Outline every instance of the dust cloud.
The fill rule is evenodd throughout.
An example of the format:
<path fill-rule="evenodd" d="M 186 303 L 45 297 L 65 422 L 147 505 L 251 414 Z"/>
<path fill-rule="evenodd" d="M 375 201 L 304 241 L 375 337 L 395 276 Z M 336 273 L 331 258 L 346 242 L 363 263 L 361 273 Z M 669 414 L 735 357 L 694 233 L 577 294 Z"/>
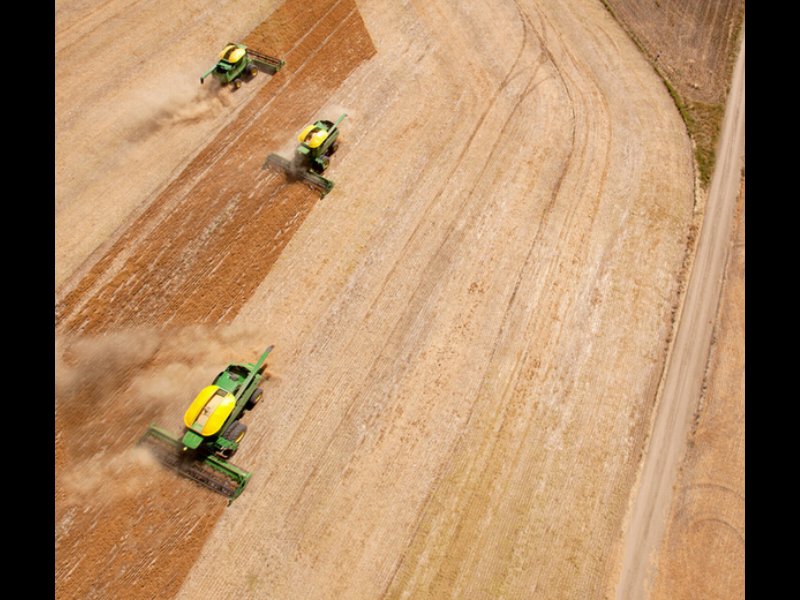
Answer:
<path fill-rule="evenodd" d="M 171 409 L 170 414 L 177 422 L 188 404 L 199 390 L 208 385 L 230 362 L 255 362 L 268 345 L 267 341 L 262 342 L 248 325 L 235 324 L 212 328 L 205 326 L 193 326 L 172 330 L 162 336 L 159 351 L 159 359 L 148 369 L 136 374 L 130 386 L 130 395 L 142 403 Z"/>
<path fill-rule="evenodd" d="M 200 369 L 209 380 L 229 362 L 251 362 L 257 359 L 269 343 L 246 322 L 215 327 L 202 325 L 178 328 L 121 330 L 97 336 L 83 336 L 61 335 L 56 342 L 56 393 L 59 400 L 67 400 L 79 390 L 91 390 L 97 397 L 117 390 L 120 381 L 135 376 L 134 382 L 143 390 L 155 387 L 153 373 L 175 375 L 177 371 L 188 374 Z"/>
<path fill-rule="evenodd" d="M 116 501 L 122 498 L 133 496 L 147 488 L 148 484 L 155 480 L 158 467 L 157 462 L 149 450 L 143 447 L 133 447 L 117 453 L 94 455 L 69 467 L 65 472 L 61 473 L 59 479 L 69 504 L 84 504 L 90 499 L 95 502 Z"/>
<path fill-rule="evenodd" d="M 62 334 L 56 342 L 55 382 L 57 400 L 66 402 L 78 396 L 89 395 L 96 399 L 104 398 L 114 391 L 119 381 L 151 360 L 160 345 L 159 336 L 152 330 L 141 329 L 120 331 L 105 336 L 77 337 Z"/>
<path fill-rule="evenodd" d="M 130 113 L 141 115 L 138 122 L 128 136 L 129 142 L 140 142 L 163 129 L 191 125 L 221 115 L 229 110 L 234 102 L 230 90 L 221 88 L 218 82 L 212 77 L 207 78 L 204 84 L 200 85 L 199 76 L 195 78 L 182 78 L 156 84 L 138 92 L 135 97 L 135 110 Z"/>
<path fill-rule="evenodd" d="M 97 502 L 115 501 L 146 491 L 159 475 L 159 469 L 149 451 L 135 444 L 152 421 L 178 435 L 183 412 L 197 393 L 231 362 L 255 362 L 270 342 L 246 322 L 217 327 L 203 326 L 163 329 L 134 329 L 118 331 L 98 336 L 61 336 L 56 345 L 56 416 L 67 451 L 72 457 L 69 468 L 57 472 L 57 487 L 64 492 L 66 504 L 83 504 L 90 498 Z"/>

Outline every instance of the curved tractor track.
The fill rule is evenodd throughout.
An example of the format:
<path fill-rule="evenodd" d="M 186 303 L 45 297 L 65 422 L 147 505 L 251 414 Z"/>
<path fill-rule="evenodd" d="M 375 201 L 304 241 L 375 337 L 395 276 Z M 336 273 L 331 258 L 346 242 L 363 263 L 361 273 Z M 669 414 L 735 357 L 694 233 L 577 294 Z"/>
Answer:
<path fill-rule="evenodd" d="M 250 416 L 248 437 L 236 459 L 255 473 L 244 494 L 225 511 L 179 484 L 186 502 L 215 507 L 193 534 L 192 557 L 155 556 L 176 568 L 167 590 L 179 597 L 371 598 L 380 597 L 558 598 L 599 597 L 613 589 L 623 518 L 638 466 L 673 324 L 690 232 L 694 196 L 691 147 L 672 100 L 648 64 L 599 1 L 537 1 L 388 3 L 339 1 L 316 6 L 316 27 L 341 27 L 342 35 L 325 38 L 329 52 L 293 59 L 215 140 L 131 223 L 59 302 L 59 332 L 114 334 L 122 326 L 230 325 L 275 346 L 266 400 Z M 258 170 L 261 160 L 313 116 L 341 111 L 350 114 L 331 173 L 337 187 L 324 199 Z M 139 382 L 170 358 L 163 344 L 136 368 Z M 161 548 L 168 537 L 145 515 L 138 526 L 152 526 Z M 236 339 L 228 335 L 226 349 L 240 351 Z M 290 223 L 277 234 L 271 219 Z M 245 266 L 255 269 L 250 278 L 236 274 Z M 179 406 L 164 410 L 179 420 Z"/>
<path fill-rule="evenodd" d="M 603 7 L 594 3 L 481 3 L 458 9 L 438 2 L 392 7 L 368 2 L 358 5 L 378 52 L 331 97 L 357 118 L 359 135 L 337 172 L 337 190 L 314 209 L 235 321 L 256 322 L 278 340 L 272 368 L 281 373 L 267 411 L 254 415 L 254 428 L 265 433 L 245 450 L 258 474 L 248 491 L 223 516 L 178 596 L 187 599 L 202 593 L 284 597 L 597 597 L 613 588 L 614 559 L 621 543 L 620 529 L 664 362 L 692 220 L 693 194 L 690 146 L 679 118 L 663 86 Z"/>

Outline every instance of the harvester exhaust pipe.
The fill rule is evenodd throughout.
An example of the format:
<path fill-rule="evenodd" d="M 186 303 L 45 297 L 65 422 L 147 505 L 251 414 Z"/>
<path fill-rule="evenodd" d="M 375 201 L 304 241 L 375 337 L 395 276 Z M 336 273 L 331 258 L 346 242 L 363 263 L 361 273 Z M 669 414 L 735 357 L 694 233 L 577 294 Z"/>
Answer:
<path fill-rule="evenodd" d="M 334 124 L 329 131 L 329 135 L 331 135 L 337 130 L 339 125 L 348 115 L 344 112 L 335 122 Z"/>
<path fill-rule="evenodd" d="M 205 73 L 201 76 L 200 80 L 201 86 L 204 82 L 204 79 L 214 72 L 213 71 L 216 67 L 216 65 L 214 65 Z"/>

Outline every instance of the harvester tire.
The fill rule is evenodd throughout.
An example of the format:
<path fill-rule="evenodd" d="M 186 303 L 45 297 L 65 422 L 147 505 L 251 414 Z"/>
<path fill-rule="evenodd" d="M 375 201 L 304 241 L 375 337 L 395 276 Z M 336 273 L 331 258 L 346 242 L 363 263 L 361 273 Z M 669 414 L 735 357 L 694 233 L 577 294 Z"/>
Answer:
<path fill-rule="evenodd" d="M 262 388 L 256 388 L 248 400 L 245 407 L 248 410 L 252 410 L 258 403 L 261 399 L 263 392 Z"/>
<path fill-rule="evenodd" d="M 326 156 L 322 156 L 317 160 L 312 163 L 312 170 L 318 174 L 322 174 L 326 170 L 329 165 L 329 160 Z"/>
<path fill-rule="evenodd" d="M 258 71 L 258 70 L 255 66 L 251 66 L 249 69 L 249 72 L 251 77 L 255 77 Z"/>
<path fill-rule="evenodd" d="M 239 89 L 240 88 L 242 84 L 241 79 L 236 79 L 235 81 L 234 79 L 233 85 L 235 89 Z"/>
<path fill-rule="evenodd" d="M 245 435 L 247 430 L 247 426 L 239 421 L 235 421 L 223 434 L 223 437 L 229 441 L 239 444 Z M 230 458 L 235 452 L 235 450 L 229 450 L 222 455 L 226 458 Z"/>
<path fill-rule="evenodd" d="M 235 421 L 225 432 L 223 435 L 227 440 L 237 442 L 241 440 L 244 436 L 246 432 L 247 428 L 245 424 L 239 421 Z"/>

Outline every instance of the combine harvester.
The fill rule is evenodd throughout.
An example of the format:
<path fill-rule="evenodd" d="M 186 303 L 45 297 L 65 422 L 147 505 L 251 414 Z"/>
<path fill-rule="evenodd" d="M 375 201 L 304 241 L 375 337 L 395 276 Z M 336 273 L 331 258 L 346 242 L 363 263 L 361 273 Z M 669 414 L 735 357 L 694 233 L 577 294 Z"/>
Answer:
<path fill-rule="evenodd" d="M 246 410 L 251 410 L 259 403 L 263 392 L 258 386 L 265 377 L 263 370 L 265 361 L 274 346 L 269 346 L 255 364 L 245 363 L 230 364 L 210 385 L 201 390 L 184 414 L 185 429 L 181 438 L 177 439 L 163 429 L 151 424 L 139 443 L 149 447 L 163 464 L 175 471 L 229 498 L 230 503 L 240 495 L 252 475 L 227 461 L 237 450 L 247 430 L 246 425 L 240 421 Z"/>
<path fill-rule="evenodd" d="M 271 167 L 279 169 L 287 174 L 291 180 L 301 179 L 320 192 L 322 198 L 334 188 L 334 182 L 320 175 L 329 167 L 330 157 L 338 150 L 339 125 L 348 114 L 342 114 L 335 123 L 327 120 L 320 120 L 305 127 L 298 136 L 299 144 L 291 161 L 277 154 L 270 154 L 262 166 L 262 170 Z"/>
<path fill-rule="evenodd" d="M 212 74 L 224 86 L 232 82 L 234 88 L 238 89 L 241 85 L 243 76 L 247 75 L 251 78 L 255 76 L 260 66 L 274 75 L 285 65 L 285 61 L 250 49 L 242 44 L 228 43 L 218 56 L 220 61 L 199 78 L 202 85 L 205 78 Z"/>

